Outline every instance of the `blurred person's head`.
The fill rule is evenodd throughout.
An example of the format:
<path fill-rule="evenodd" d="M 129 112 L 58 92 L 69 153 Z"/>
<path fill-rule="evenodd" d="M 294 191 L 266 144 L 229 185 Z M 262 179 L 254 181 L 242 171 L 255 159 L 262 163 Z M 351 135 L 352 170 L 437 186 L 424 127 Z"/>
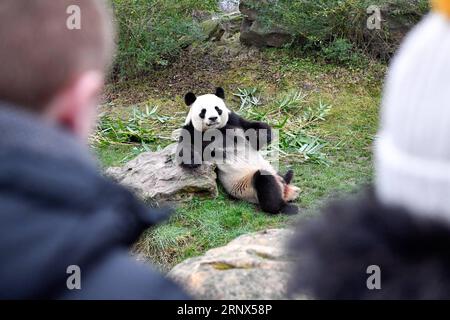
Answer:
<path fill-rule="evenodd" d="M 103 85 L 105 72 L 110 64 L 114 45 L 112 19 L 107 6 L 103 0 L 1 0 L 0 4 L 0 101 L 37 114 L 81 138 L 87 137 L 95 121 L 95 106 Z"/>
<path fill-rule="evenodd" d="M 415 214 L 423 216 L 438 217 L 450 222 L 450 140 L 450 0 L 432 0 L 433 10 L 408 35 L 396 56 L 390 68 L 385 87 L 380 128 L 376 143 L 375 156 L 375 188 L 377 197 L 385 205 L 402 207 Z"/>

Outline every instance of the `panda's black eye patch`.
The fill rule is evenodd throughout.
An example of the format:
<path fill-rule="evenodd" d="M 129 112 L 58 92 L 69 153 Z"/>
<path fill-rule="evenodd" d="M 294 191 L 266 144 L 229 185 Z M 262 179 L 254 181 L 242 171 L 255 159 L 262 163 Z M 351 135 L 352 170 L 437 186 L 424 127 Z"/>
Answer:
<path fill-rule="evenodd" d="M 206 109 L 202 109 L 200 114 L 199 115 L 200 118 L 203 119 L 205 118 L 206 113 Z"/>
<path fill-rule="evenodd" d="M 219 113 L 217 114 L 222 115 L 223 111 L 218 107 L 216 105 L 215 110 Z"/>

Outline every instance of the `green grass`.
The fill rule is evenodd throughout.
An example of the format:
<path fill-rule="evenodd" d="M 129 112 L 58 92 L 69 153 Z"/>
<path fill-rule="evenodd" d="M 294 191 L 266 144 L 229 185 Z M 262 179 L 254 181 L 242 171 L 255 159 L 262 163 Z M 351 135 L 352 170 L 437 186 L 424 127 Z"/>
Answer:
<path fill-rule="evenodd" d="M 280 216 L 270 217 L 255 211 L 253 206 L 246 203 L 229 200 L 222 191 L 217 199 L 209 200 L 203 200 L 195 199 L 188 204 L 178 209 L 177 213 L 171 218 L 170 222 L 153 230 L 149 230 L 136 245 L 137 251 L 149 257 L 163 268 L 190 257 L 199 255 L 211 248 L 223 245 L 238 236 L 253 231 L 273 227 L 278 227 L 286 223 L 286 218 Z"/>
<path fill-rule="evenodd" d="M 199 255 L 211 248 L 224 245 L 239 235 L 269 228 L 285 227 L 298 219 L 305 219 L 315 215 L 325 200 L 334 195 L 350 192 L 372 181 L 372 165 L 371 146 L 377 127 L 382 77 L 386 67 L 369 61 L 364 67 L 341 67 L 293 57 L 286 50 L 268 50 L 263 56 L 244 64 L 232 65 L 215 79 L 217 85 L 222 84 L 229 91 L 238 92 L 237 88 L 258 88 L 261 94 L 262 104 L 254 107 L 255 112 L 272 112 L 274 105 L 282 105 L 285 109 L 280 114 L 274 113 L 269 117 L 273 121 L 280 121 L 285 114 L 289 114 L 289 131 L 296 128 L 298 117 L 303 114 L 301 105 L 316 106 L 321 102 L 332 106 L 324 121 L 319 121 L 307 127 L 307 133 L 319 137 L 325 144 L 323 151 L 327 161 L 298 162 L 293 158 L 282 159 L 282 169 L 289 167 L 296 172 L 295 182 L 302 190 L 298 204 L 302 208 L 299 217 L 270 216 L 255 210 L 254 206 L 244 202 L 231 200 L 221 189 L 218 198 L 209 200 L 196 199 L 180 207 L 168 223 L 146 232 L 135 246 L 135 251 L 146 256 L 165 270 L 187 258 Z M 94 143 L 94 149 L 104 167 L 119 165 L 145 150 L 140 143 L 125 142 L 117 144 Z M 142 106 L 150 105 L 166 106 L 159 109 L 162 115 L 172 116 L 171 125 L 182 125 L 185 108 L 180 101 L 181 92 L 178 97 L 149 95 L 142 97 Z M 281 103 L 285 97 L 300 89 L 308 95 L 298 106 L 295 101 Z M 241 99 L 228 93 L 228 103 L 232 109 L 239 110 Z M 115 110 L 120 118 L 131 112 L 126 106 Z M 156 120 L 153 124 L 155 131 L 163 131 L 167 124 L 159 124 Z M 146 86 L 136 86 L 137 90 L 147 91 Z M 157 143 L 145 145 L 152 149 L 157 148 Z"/>
<path fill-rule="evenodd" d="M 98 160 L 99 160 L 103 167 L 109 167 L 119 165 L 129 159 L 130 161 L 133 154 L 133 150 L 135 147 L 128 145 L 111 145 L 107 146 L 100 146 L 95 148 L 95 152 L 97 156 Z"/>

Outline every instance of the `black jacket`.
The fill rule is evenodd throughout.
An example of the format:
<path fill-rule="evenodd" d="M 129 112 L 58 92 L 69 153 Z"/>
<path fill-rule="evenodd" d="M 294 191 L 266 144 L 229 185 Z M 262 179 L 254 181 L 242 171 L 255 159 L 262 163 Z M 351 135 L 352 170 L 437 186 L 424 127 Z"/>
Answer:
<path fill-rule="evenodd" d="M 320 217 L 298 228 L 297 234 L 291 245 L 292 254 L 298 258 L 293 277 L 290 282 L 291 293 L 302 293 L 317 299 L 450 299 L 450 226 L 447 222 L 410 213 L 405 209 L 385 206 L 378 201 L 372 190 L 354 199 L 335 201 L 328 206 Z M 373 276 L 379 275 L 379 286 L 374 288 Z M 375 271 L 374 266 L 380 268 Z"/>
<path fill-rule="evenodd" d="M 71 136 L 32 115 L 0 105 L 0 298 L 7 299 L 186 299 L 185 295 L 179 288 L 146 265 L 138 263 L 130 256 L 128 248 L 140 235 L 142 231 L 164 219 L 169 211 L 150 209 L 139 202 L 130 192 L 102 177 L 87 150 Z M 66 283 L 69 276 L 66 269 L 72 265 L 79 266 L 81 273 L 81 290 L 69 290 Z"/>

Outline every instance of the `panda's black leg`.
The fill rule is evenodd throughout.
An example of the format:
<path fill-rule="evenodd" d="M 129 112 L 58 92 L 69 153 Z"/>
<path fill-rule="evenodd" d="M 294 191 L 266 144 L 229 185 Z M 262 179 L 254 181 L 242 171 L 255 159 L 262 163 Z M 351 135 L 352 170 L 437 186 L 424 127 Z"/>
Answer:
<path fill-rule="evenodd" d="M 276 179 L 276 177 L 266 172 L 257 171 L 253 177 L 253 185 L 256 191 L 259 203 L 260 208 L 265 212 L 272 214 L 284 213 L 285 214 L 295 214 L 298 212 L 298 208 L 294 205 L 286 203 L 283 199 L 283 194 L 279 184 Z"/>
<path fill-rule="evenodd" d="M 290 184 L 292 181 L 294 177 L 294 173 L 293 170 L 288 170 L 286 174 L 283 176 L 284 175 L 280 175 L 284 180 L 286 184 Z"/>

